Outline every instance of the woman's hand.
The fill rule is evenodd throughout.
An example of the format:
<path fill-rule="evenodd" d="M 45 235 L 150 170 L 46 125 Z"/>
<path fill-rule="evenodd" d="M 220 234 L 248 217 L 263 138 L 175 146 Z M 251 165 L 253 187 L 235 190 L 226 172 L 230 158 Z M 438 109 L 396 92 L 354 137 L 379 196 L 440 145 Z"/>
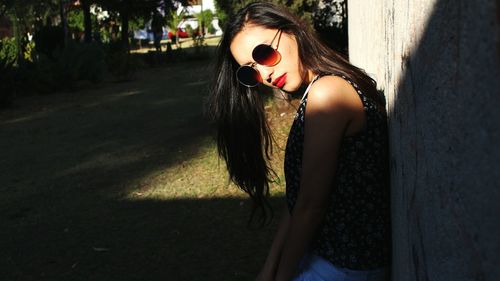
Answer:
<path fill-rule="evenodd" d="M 280 258 L 286 234 L 288 231 L 289 223 L 290 219 L 290 215 L 287 207 L 284 207 L 283 214 L 272 244 L 271 248 L 264 264 L 255 281 L 274 281 L 276 271 Z"/>
<path fill-rule="evenodd" d="M 256 279 L 254 280 L 257 281 L 273 281 L 274 279 L 273 273 L 268 270 L 266 270 L 266 266 L 264 266 L 261 270 Z"/>

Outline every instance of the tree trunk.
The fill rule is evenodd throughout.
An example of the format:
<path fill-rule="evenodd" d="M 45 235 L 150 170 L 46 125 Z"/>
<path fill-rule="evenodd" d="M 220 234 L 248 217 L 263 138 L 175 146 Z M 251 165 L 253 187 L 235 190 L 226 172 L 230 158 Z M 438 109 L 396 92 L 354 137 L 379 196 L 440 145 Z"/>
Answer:
<path fill-rule="evenodd" d="M 18 19 L 17 18 L 17 11 L 13 11 L 15 12 L 11 15 L 10 19 L 12 23 L 13 30 L 16 46 L 16 63 L 19 64 L 23 59 L 22 42 L 22 38 Z"/>
<path fill-rule="evenodd" d="M 122 26 L 121 31 L 121 35 L 122 45 L 128 52 L 130 48 L 129 43 L 128 32 L 129 34 L 129 16 L 127 11 L 122 11 L 121 16 Z"/>
<path fill-rule="evenodd" d="M 64 43 L 66 46 L 68 35 L 68 29 L 67 25 L 66 14 L 64 6 L 64 0 L 60 0 L 60 11 L 61 23 L 63 28 L 64 36 Z"/>
<path fill-rule="evenodd" d="M 499 171 L 500 147 L 500 101 L 499 96 L 500 78 L 498 39 L 499 9 L 498 0 L 467 1 L 425 0 L 377 0 L 373 1 L 349 0 L 349 47 L 350 61 L 375 77 L 387 99 L 391 170 L 392 202 L 392 281 L 448 280 L 459 281 L 489 281 L 500 280 L 500 227 L 498 216 L 500 212 L 500 175 Z"/>
<path fill-rule="evenodd" d="M 84 40 L 87 44 L 88 43 L 92 42 L 92 26 L 90 9 L 90 5 L 88 0 L 82 0 L 81 3 L 84 16 L 84 29 L 85 33 Z"/>

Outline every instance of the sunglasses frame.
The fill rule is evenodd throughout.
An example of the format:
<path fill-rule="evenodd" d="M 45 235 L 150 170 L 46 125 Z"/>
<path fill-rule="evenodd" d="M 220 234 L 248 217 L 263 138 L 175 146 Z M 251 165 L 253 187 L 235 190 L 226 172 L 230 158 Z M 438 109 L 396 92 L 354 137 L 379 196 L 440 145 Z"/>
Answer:
<path fill-rule="evenodd" d="M 269 66 L 273 66 L 277 64 L 281 61 L 281 55 L 278 49 L 281 37 L 282 31 L 282 29 L 278 29 L 277 33 L 275 35 L 270 43 L 271 44 L 260 44 L 255 47 L 252 51 L 252 57 L 255 61 L 249 64 L 240 66 L 237 70 L 236 73 L 236 77 L 239 83 L 247 87 L 254 87 L 258 85 L 258 84 L 262 82 L 262 78 L 259 71 L 255 68 L 255 65 L 260 64 L 260 65 Z M 276 53 L 278 57 L 277 61 L 272 64 L 267 65 L 265 64 L 258 63 L 254 56 L 254 53 L 257 48 L 262 47 L 260 46 L 264 46 L 272 49 L 274 53 Z M 255 72 L 256 77 L 258 77 L 255 84 L 251 85 L 245 83 L 241 81 L 238 74 L 243 68 L 243 70 L 247 69 Z M 276 48 L 273 48 L 272 45 L 279 33 L 279 35 L 278 40 Z"/>

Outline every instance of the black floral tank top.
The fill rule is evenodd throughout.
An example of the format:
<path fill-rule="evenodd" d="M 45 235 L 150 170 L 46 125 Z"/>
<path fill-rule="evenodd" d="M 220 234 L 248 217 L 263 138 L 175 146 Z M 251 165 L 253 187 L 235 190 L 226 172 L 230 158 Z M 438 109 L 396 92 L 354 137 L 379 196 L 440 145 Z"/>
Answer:
<path fill-rule="evenodd" d="M 362 100 L 366 116 L 366 129 L 353 136 L 345 137 L 342 142 L 336 171 L 332 171 L 335 175 L 326 216 L 317 233 L 311 248 L 312 252 L 328 260 L 337 266 L 357 270 L 367 270 L 387 266 L 390 261 L 390 196 L 388 154 L 388 140 L 386 118 L 386 113 L 377 109 L 375 102 L 363 94 L 356 84 L 345 77 L 341 76 L 353 86 Z M 286 147 L 284 168 L 286 181 L 286 194 L 288 207 L 291 213 L 295 205 L 300 187 L 304 133 L 305 129 L 305 116 L 307 101 L 307 89 L 300 104 L 290 131 Z M 317 80 L 318 76 L 311 83 Z"/>

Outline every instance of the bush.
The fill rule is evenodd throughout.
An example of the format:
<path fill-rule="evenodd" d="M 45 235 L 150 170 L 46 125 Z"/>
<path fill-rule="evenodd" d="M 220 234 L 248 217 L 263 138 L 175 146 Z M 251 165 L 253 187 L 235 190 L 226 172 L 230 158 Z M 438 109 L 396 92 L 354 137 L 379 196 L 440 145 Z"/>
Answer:
<path fill-rule="evenodd" d="M 83 62 L 80 66 L 78 77 L 79 80 L 86 80 L 94 83 L 98 83 L 103 81 L 106 72 L 106 68 L 105 53 L 102 47 L 96 43 L 91 44 L 79 44 L 79 53 L 80 58 Z"/>
<path fill-rule="evenodd" d="M 32 62 L 36 52 L 35 49 L 35 44 L 32 40 L 25 45 L 23 53 L 23 58 L 25 61 L 29 61 Z"/>
<path fill-rule="evenodd" d="M 17 58 L 17 48 L 15 38 L 7 38 L 9 37 L 0 40 L 0 62 L 1 60 L 3 64 L 13 64 L 16 62 Z"/>
<path fill-rule="evenodd" d="M 141 62 L 134 56 L 125 51 L 116 51 L 108 54 L 108 71 L 112 74 L 116 81 L 128 81 L 133 79 L 138 69 L 141 65 Z"/>
<path fill-rule="evenodd" d="M 53 53 L 52 58 L 43 54 L 38 57 L 37 65 L 38 81 L 42 89 L 46 88 L 56 90 L 75 90 L 78 81 L 83 80 L 90 81 L 96 83 L 103 81 L 105 73 L 105 62 L 104 53 L 101 47 L 96 44 L 77 43 L 71 40 L 64 49 L 58 50 Z"/>
<path fill-rule="evenodd" d="M 212 23 L 211 22 L 208 28 L 207 31 L 209 34 L 215 34 L 216 32 L 216 30 Z"/>
<path fill-rule="evenodd" d="M 58 90 L 56 80 L 52 72 L 52 66 L 53 62 L 46 56 L 42 54 L 42 55 L 36 57 L 33 62 L 26 61 L 19 65 L 17 72 L 16 79 L 18 82 L 18 93 L 25 95 L 36 93 L 47 94 Z"/>
<path fill-rule="evenodd" d="M 37 52 L 34 50 L 35 44 L 31 42 L 27 44 L 23 56 L 25 58 L 16 63 L 15 41 L 9 39 L 0 41 L 0 42 L 0 104 L 4 107 L 12 103 L 12 100 L 16 94 L 29 94 L 37 92 L 44 94 L 62 90 L 76 90 L 78 82 L 83 80 L 98 83 L 104 79 L 106 72 L 106 68 L 105 53 L 101 45 L 95 43 L 91 44 L 79 43 L 70 40 L 64 48 L 56 48 L 49 53 L 45 52 Z"/>
<path fill-rule="evenodd" d="M 13 62 L 10 62 L 5 59 L 0 59 L 0 108 L 5 108 L 11 106 L 15 97 L 16 92 L 15 81 L 15 70 L 13 66 Z"/>
<path fill-rule="evenodd" d="M 0 41 L 0 108 L 6 108 L 12 105 L 16 94 L 16 69 L 14 66 L 17 60 L 17 50 L 15 38 L 5 38 Z"/>
<path fill-rule="evenodd" d="M 186 24 L 185 27 L 186 31 L 188 34 L 188 36 L 194 38 L 196 35 L 194 30 L 190 24 Z"/>
<path fill-rule="evenodd" d="M 64 32 L 62 27 L 58 26 L 44 26 L 36 31 L 34 35 L 35 48 L 38 53 L 44 54 L 50 58 L 53 58 L 54 53 L 56 50 L 60 50 L 64 48 Z"/>
<path fill-rule="evenodd" d="M 55 50 L 49 55 L 45 53 L 40 53 L 33 58 L 33 62 L 26 61 L 19 65 L 18 78 L 19 81 L 29 81 L 28 86 L 22 85 L 20 86 L 23 92 L 30 92 L 49 93 L 61 90 L 75 90 L 77 86 L 78 81 L 83 80 L 89 81 L 95 83 L 101 82 L 104 78 L 106 70 L 105 59 L 105 54 L 101 46 L 97 44 L 88 44 L 69 41 L 64 48 Z"/>
<path fill-rule="evenodd" d="M 42 69 L 44 64 L 50 67 L 48 71 L 50 73 L 48 82 L 56 89 L 75 90 L 76 86 L 79 76 L 79 71 L 82 66 L 84 62 L 80 57 L 78 48 L 75 43 L 69 43 L 66 47 L 60 50 L 55 51 L 53 55 L 54 59 L 52 61 L 48 60 L 45 60 L 45 56 L 40 62 L 40 66 Z"/>
<path fill-rule="evenodd" d="M 193 46 L 195 49 L 195 51 L 197 54 L 201 52 L 203 47 L 204 47 L 204 37 L 199 34 L 198 29 L 194 29 L 190 26 L 192 25 L 187 24 L 185 28 L 188 33 L 188 35 L 192 38 L 193 42 Z"/>

